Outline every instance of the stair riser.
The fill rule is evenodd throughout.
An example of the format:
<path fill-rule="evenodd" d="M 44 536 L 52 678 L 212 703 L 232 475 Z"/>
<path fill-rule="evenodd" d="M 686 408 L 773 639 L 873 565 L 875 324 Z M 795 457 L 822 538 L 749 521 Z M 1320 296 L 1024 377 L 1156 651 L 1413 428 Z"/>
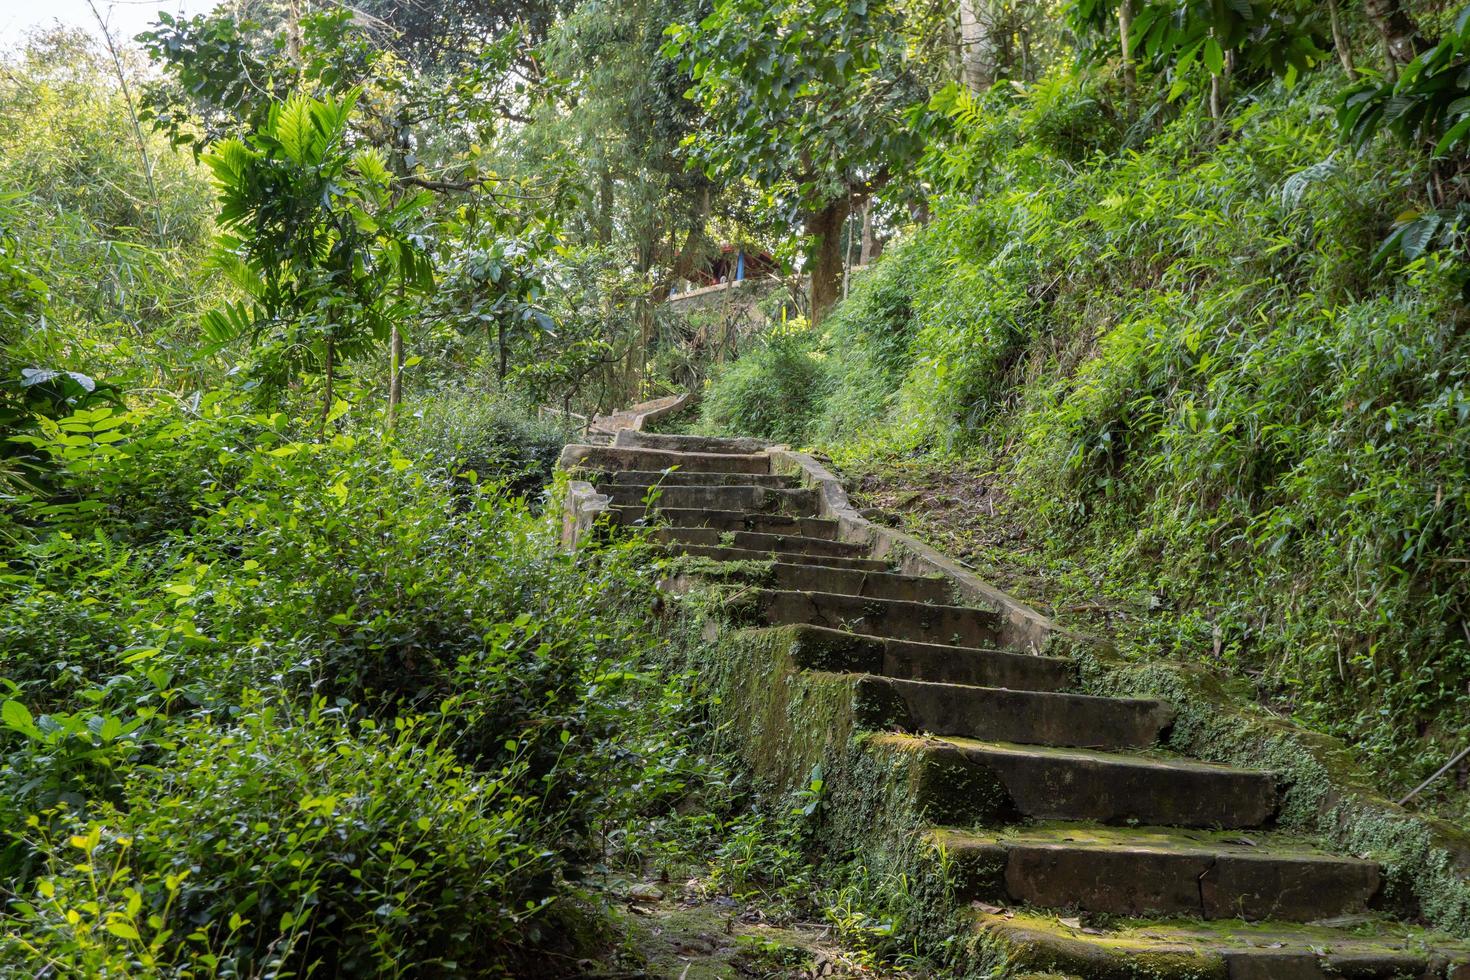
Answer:
<path fill-rule="evenodd" d="M 879 669 L 873 672 L 896 678 L 922 681 L 1008 688 L 1014 690 L 1065 691 L 1075 687 L 1074 667 L 1068 662 L 1060 659 L 996 651 L 969 650 L 951 647 L 935 647 L 925 644 L 904 644 L 900 641 L 889 641 Z"/>
<path fill-rule="evenodd" d="M 801 487 L 801 482 L 793 477 L 760 473 L 719 473 L 676 470 L 668 473 L 648 471 L 625 471 L 587 474 L 586 479 L 598 486 L 600 492 L 606 492 L 603 487 L 620 486 L 727 486 L 757 486 L 774 489 L 796 489 Z"/>
<path fill-rule="evenodd" d="M 654 539 L 667 543 L 695 544 L 709 547 L 726 546 L 742 550 L 850 558 L 865 558 L 867 549 L 855 544 L 824 539 L 809 539 L 797 536 L 772 535 L 749 532 L 722 532 L 716 529 L 696 528 L 669 528 L 654 530 Z"/>
<path fill-rule="evenodd" d="M 818 557 L 781 553 L 773 554 L 732 548 L 679 544 L 671 544 L 663 546 L 667 552 L 730 562 L 769 562 L 774 560 L 781 563 L 806 565 L 811 567 L 846 569 L 874 572 L 892 571 L 885 561 L 874 559 L 855 559 L 832 557 Z"/>
<path fill-rule="evenodd" d="M 1062 659 L 979 649 L 941 647 L 868 637 L 812 626 L 799 627 L 791 649 L 793 660 L 801 669 L 875 674 L 904 679 L 923 680 L 1009 688 L 1015 690 L 1060 691 L 1074 686 L 1073 668 Z"/>
<path fill-rule="evenodd" d="M 661 471 L 675 467 L 683 471 L 704 472 L 770 474 L 769 458 L 763 454 L 744 455 L 683 453 L 649 449 L 625 448 L 614 446 L 569 446 L 563 455 L 563 467 L 606 472 L 637 471 Z"/>
<path fill-rule="evenodd" d="M 911 731 L 1035 745 L 1119 749 L 1148 747 L 1158 742 L 1173 720 L 1174 712 L 1162 703 L 956 685 L 922 683 L 872 677 L 863 679 L 865 702 L 873 706 L 868 721 L 871 727 L 896 727 Z"/>
<path fill-rule="evenodd" d="M 1062 845 L 1024 845 L 949 848 L 948 854 L 963 898 L 1130 916 L 1187 916 L 1214 919 L 1274 920 L 1301 922 L 1365 912 L 1380 886 L 1377 865 L 1367 862 L 1282 857 L 1278 858 L 1134 850 L 1068 849 Z"/>
<path fill-rule="evenodd" d="M 1277 801 L 1274 779 L 1265 774 L 1223 769 L 1181 769 L 1150 765 L 1145 760 L 1060 757 L 1027 753 L 1022 749 L 1003 751 L 945 746 L 934 749 L 937 755 L 953 758 L 977 773 L 994 779 L 1003 790 L 1012 813 L 1035 819 L 1092 820 L 1104 823 L 1126 823 L 1132 821 L 1147 825 L 1233 829 L 1261 827 L 1275 816 Z"/>
<path fill-rule="evenodd" d="M 767 625 L 809 624 L 864 635 L 981 648 L 998 645 L 998 617 L 991 611 L 949 606 L 891 602 L 821 593 L 792 592 L 763 593 L 756 615 Z"/>
<path fill-rule="evenodd" d="M 754 514 L 738 511 L 655 508 L 651 514 L 641 506 L 613 506 L 612 511 L 613 521 L 630 527 L 641 522 L 647 524 L 662 524 L 674 527 L 706 527 L 721 531 L 745 531 L 768 534 L 789 535 L 830 540 L 836 540 L 839 528 L 837 521 L 812 517 L 797 517 L 775 514 Z"/>
<path fill-rule="evenodd" d="M 618 433 L 616 442 L 617 446 L 676 452 L 688 452 L 710 454 L 752 454 L 765 450 L 768 444 L 764 440 L 735 437 L 712 437 L 649 433 L 626 429 Z"/>
<path fill-rule="evenodd" d="M 655 508 L 760 512 L 796 516 L 816 516 L 817 500 L 814 491 L 802 489 L 792 490 L 776 490 L 749 486 L 709 487 L 669 486 L 656 490 Z M 649 494 L 648 487 L 608 485 L 598 491 L 610 496 L 614 505 L 644 506 Z"/>

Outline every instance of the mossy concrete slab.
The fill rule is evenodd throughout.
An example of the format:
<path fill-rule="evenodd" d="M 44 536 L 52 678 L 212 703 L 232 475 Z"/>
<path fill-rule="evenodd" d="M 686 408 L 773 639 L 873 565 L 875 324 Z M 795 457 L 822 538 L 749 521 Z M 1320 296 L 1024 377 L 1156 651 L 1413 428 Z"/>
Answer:
<path fill-rule="evenodd" d="M 1264 825 L 1274 816 L 1277 794 L 1274 777 L 1268 773 L 1224 766 L 1130 754 L 1021 745 L 951 737 L 931 740 L 933 752 L 954 754 L 968 764 L 994 773 L 1020 812 L 1031 818 L 1089 820 L 1110 823 L 1132 822 L 1189 827 L 1249 828 Z"/>
<path fill-rule="evenodd" d="M 1074 694 L 1030 691 L 868 676 L 863 684 L 888 690 L 904 710 L 887 721 L 890 725 L 910 731 L 1037 745 L 1114 749 L 1147 747 L 1156 744 L 1173 719 L 1173 710 L 1166 704 L 1152 700 L 1100 698 Z"/>
<path fill-rule="evenodd" d="M 784 591 L 810 590 L 819 587 L 824 591 L 864 597 L 926 602 L 942 601 L 948 598 L 947 585 L 940 579 L 876 572 L 783 562 L 771 562 L 761 568 L 747 564 L 705 565 L 698 571 L 681 569 L 680 573 L 712 581 L 739 581 Z"/>
<path fill-rule="evenodd" d="M 867 636 L 806 624 L 784 627 L 791 638 L 791 654 L 794 664 L 802 669 L 873 674 L 908 679 L 1029 690 L 1061 690 L 1073 683 L 1069 663 L 1063 659 L 976 648 L 949 647 Z"/>
<path fill-rule="evenodd" d="M 875 599 L 820 592 L 764 590 L 747 597 L 740 610 L 730 610 L 735 615 L 744 614 L 746 623 L 767 625 L 805 624 L 842 630 L 864 635 L 925 642 L 949 642 L 968 647 L 994 646 L 999 620 L 993 611 L 957 606 Z"/>
<path fill-rule="evenodd" d="M 935 829 L 929 837 L 943 851 L 967 897 L 1127 916 L 1154 915 L 1303 922 L 1365 913 L 1380 886 L 1376 863 L 1328 854 L 1289 839 L 1280 841 L 1259 833 L 1249 840 L 1235 834 L 1054 824 L 987 833 Z"/>
<path fill-rule="evenodd" d="M 689 471 L 768 474 L 772 472 L 769 458 L 766 454 L 687 453 L 675 451 L 605 446 L 570 445 L 565 448 L 558 465 L 561 470 L 584 469 L 602 471 L 660 471 L 674 467 Z"/>
<path fill-rule="evenodd" d="M 800 489 L 778 489 L 749 485 L 707 486 L 660 486 L 656 488 L 612 483 L 598 485 L 598 492 L 607 495 L 614 506 L 645 504 L 651 495 L 656 497 L 654 508 L 665 508 L 715 510 L 741 510 L 751 512 L 788 514 L 794 516 L 816 516 L 816 499 L 812 490 Z"/>
<path fill-rule="evenodd" d="M 649 433 L 631 430 L 619 431 L 614 444 L 621 448 L 651 449 L 683 453 L 712 454 L 754 454 L 762 452 L 769 447 L 769 443 L 760 439 L 741 437 L 722 437 L 691 435 Z"/>
<path fill-rule="evenodd" d="M 1348 977 L 1394 980 L 1427 978 L 1461 980 L 1464 962 L 1470 962 L 1470 950 L 1449 938 L 1377 920 L 1361 933 L 1341 929 L 1274 923 L 1115 922 L 1104 925 L 1062 920 L 1039 913 L 976 911 L 973 916 L 978 958 L 983 962 L 1003 963 L 1012 971 L 1052 971 L 1100 980 L 1337 980 Z"/>
<path fill-rule="evenodd" d="M 675 526 L 655 529 L 653 533 L 654 540 L 666 543 L 692 544 L 706 546 L 724 546 L 767 553 L 799 554 L 815 557 L 834 557 L 857 558 L 866 557 L 865 549 L 857 544 L 821 538 L 742 531 L 723 531 L 712 528 Z"/>
<path fill-rule="evenodd" d="M 596 484 L 651 486 L 711 486 L 750 485 L 781 489 L 793 489 L 802 487 L 800 479 L 789 475 L 758 473 L 731 473 L 688 470 L 680 468 L 671 472 L 642 470 L 633 470 L 598 472 L 587 471 L 582 477 Z"/>
<path fill-rule="evenodd" d="M 754 514 L 739 510 L 707 510 L 684 508 L 655 508 L 651 510 L 640 505 L 619 505 L 609 508 L 611 520 L 622 526 L 657 525 L 676 527 L 707 527 L 722 531 L 750 531 L 779 534 L 794 534 L 808 537 L 835 540 L 838 533 L 838 523 L 829 519 L 776 514 Z"/>
<path fill-rule="evenodd" d="M 770 562 L 774 560 L 789 563 L 825 567 L 874 571 L 887 571 L 891 568 L 884 560 L 865 558 L 846 558 L 827 556 L 810 556 L 778 552 L 763 552 L 723 546 L 673 544 L 664 546 L 667 553 L 680 554 L 726 562 Z"/>

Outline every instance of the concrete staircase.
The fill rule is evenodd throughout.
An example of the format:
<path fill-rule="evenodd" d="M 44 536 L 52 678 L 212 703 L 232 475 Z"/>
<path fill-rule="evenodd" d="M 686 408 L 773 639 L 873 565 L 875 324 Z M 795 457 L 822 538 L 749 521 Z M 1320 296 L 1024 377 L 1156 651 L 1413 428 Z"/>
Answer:
<path fill-rule="evenodd" d="M 1383 909 L 1379 865 L 1369 858 L 1333 854 L 1273 828 L 1282 797 L 1276 774 L 1179 758 L 1160 745 L 1175 720 L 1175 707 L 1157 700 L 1096 697 L 1078 693 L 1070 660 L 1038 654 L 1017 644 L 1005 610 L 968 602 L 944 576 L 905 574 L 823 511 L 823 489 L 803 473 L 778 472 L 761 442 L 621 433 L 610 446 L 569 447 L 562 463 L 585 482 L 572 506 L 584 531 L 588 512 L 616 528 L 643 527 L 667 553 L 715 560 L 721 572 L 684 572 L 670 585 L 686 589 L 712 581 L 737 586 L 727 606 L 730 628 L 793 631 L 797 670 L 846 678 L 869 750 L 893 752 L 949 775 L 945 792 L 915 788 L 927 825 L 917 831 L 949 880 L 947 899 L 966 918 L 994 976 L 1200 978 L 1470 978 L 1470 948 L 1395 921 Z"/>

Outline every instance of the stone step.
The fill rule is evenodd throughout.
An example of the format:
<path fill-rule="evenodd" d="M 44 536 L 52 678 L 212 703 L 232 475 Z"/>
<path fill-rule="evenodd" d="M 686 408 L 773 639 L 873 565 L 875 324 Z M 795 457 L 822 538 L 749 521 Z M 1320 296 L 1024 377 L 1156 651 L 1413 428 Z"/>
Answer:
<path fill-rule="evenodd" d="M 810 538 L 794 535 L 778 535 L 744 531 L 722 531 L 711 528 L 668 527 L 655 529 L 652 533 L 654 540 L 664 543 L 677 543 L 707 546 L 723 546 L 769 554 L 774 553 L 853 558 L 867 557 L 868 549 L 860 544 L 820 538 Z"/>
<path fill-rule="evenodd" d="M 559 465 L 562 469 L 578 469 L 609 472 L 629 470 L 644 471 L 661 471 L 676 467 L 683 471 L 766 474 L 771 473 L 769 457 L 764 454 L 689 453 L 613 446 L 596 446 L 574 445 L 565 448 Z"/>
<path fill-rule="evenodd" d="M 618 433 L 615 445 L 621 447 L 650 449 L 686 453 L 717 454 L 753 454 L 762 452 L 770 446 L 765 440 L 737 437 L 721 437 L 649 433 L 626 429 Z"/>
<path fill-rule="evenodd" d="M 823 592 L 763 590 L 753 596 L 748 610 L 756 622 L 766 625 L 809 624 L 866 635 L 982 648 L 997 645 L 999 618 L 994 611 L 959 606 L 877 599 Z"/>
<path fill-rule="evenodd" d="M 797 627 L 792 654 L 796 664 L 804 669 L 875 674 L 904 679 L 1038 691 L 1063 691 L 1075 686 L 1075 668 L 1067 659 L 1004 651 L 939 645 L 864 636 L 818 626 L 804 625 Z"/>
<path fill-rule="evenodd" d="M 1270 834 L 1246 837 L 1239 833 L 1048 824 L 989 834 L 935 828 L 928 837 L 943 850 L 962 892 L 959 898 L 1127 916 L 1193 916 L 1205 919 L 1271 920 L 1302 922 L 1366 913 L 1380 886 L 1379 866 L 1375 862 L 1336 856 L 1294 842 L 1273 840 Z"/>
<path fill-rule="evenodd" d="M 663 486 L 656 489 L 655 508 L 662 509 L 728 510 L 787 514 L 793 516 L 814 516 L 817 511 L 817 492 L 810 489 L 773 489 L 748 485 L 730 486 Z M 642 506 L 649 497 L 650 488 L 646 486 L 605 484 L 597 489 L 608 496 L 614 505 Z"/>
<path fill-rule="evenodd" d="M 1147 748 L 1157 743 L 1175 718 L 1174 708 L 1162 702 L 918 681 L 868 675 L 860 682 L 865 703 L 871 705 L 866 721 L 874 727 L 895 727 L 906 731 L 959 736 L 1018 744 L 1107 749 Z"/>
<path fill-rule="evenodd" d="M 984 908 L 970 912 L 975 937 L 1012 971 L 1006 976 L 1033 976 L 1073 980 L 1346 980 L 1470 980 L 1470 946 L 1448 937 L 1378 919 L 1370 922 L 1371 936 L 1325 925 L 1233 922 L 1205 924 L 1187 920 L 1082 922 L 1034 912 Z"/>
<path fill-rule="evenodd" d="M 667 552 L 724 562 L 779 563 L 798 564 L 821 568 L 850 569 L 873 572 L 892 571 L 891 567 L 885 560 L 864 558 L 844 558 L 824 556 L 811 556 L 787 553 L 769 553 L 725 547 L 679 544 L 663 545 Z"/>
<path fill-rule="evenodd" d="M 802 487 L 802 482 L 797 478 L 785 475 L 762 473 L 729 473 L 690 471 L 677 469 L 670 472 L 633 470 L 587 474 L 585 478 L 600 487 L 609 485 L 664 486 L 726 486 L 735 485 L 758 486 L 780 489 L 793 489 Z"/>
<path fill-rule="evenodd" d="M 891 743 L 896 748 L 922 752 L 934 766 L 954 774 L 951 779 L 973 788 L 960 799 L 950 799 L 930 818 L 938 822 L 969 825 L 975 821 L 1021 817 L 1040 820 L 1083 820 L 1114 824 L 1132 822 L 1149 825 L 1231 829 L 1259 827 L 1273 819 L 1277 806 L 1276 778 L 1270 773 L 1192 761 L 1082 749 L 983 741 L 958 737 L 924 738 L 891 733 L 873 738 L 907 740 Z"/>
<path fill-rule="evenodd" d="M 744 581 L 761 587 L 785 590 L 808 590 L 819 586 L 828 591 L 849 595 L 923 602 L 946 600 L 950 597 L 950 586 L 946 580 L 936 577 L 925 577 L 782 562 L 774 562 L 762 567 L 730 566 L 727 570 L 713 569 L 709 573 L 702 572 L 696 577 L 716 581 Z"/>
<path fill-rule="evenodd" d="M 836 540 L 839 528 L 838 522 L 831 519 L 812 517 L 798 517 L 780 514 L 764 514 L 733 510 L 705 510 L 657 507 L 650 518 L 648 510 L 641 506 L 617 505 L 611 508 L 612 518 L 616 523 L 626 526 L 655 523 L 678 527 L 708 527 L 723 531 L 751 531 L 761 533 L 798 535 L 804 537 Z"/>

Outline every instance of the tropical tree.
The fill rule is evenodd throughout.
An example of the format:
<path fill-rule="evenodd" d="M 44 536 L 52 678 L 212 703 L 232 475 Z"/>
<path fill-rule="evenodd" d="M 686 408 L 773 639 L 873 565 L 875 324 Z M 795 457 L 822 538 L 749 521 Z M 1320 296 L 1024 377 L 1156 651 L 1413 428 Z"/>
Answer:
<path fill-rule="evenodd" d="M 889 184 L 923 148 L 922 130 L 912 122 L 912 109 L 928 100 L 921 69 L 907 40 L 904 10 L 885 0 L 718 0 L 712 14 L 697 23 L 673 24 L 665 54 L 678 58 L 695 80 L 691 94 L 707 115 L 709 124 L 687 142 L 712 179 L 724 182 L 750 181 L 764 190 L 787 218 L 801 223 L 810 251 L 812 319 L 819 322 L 839 298 L 843 264 L 840 234 L 854 205 Z"/>
<path fill-rule="evenodd" d="M 334 382 L 345 358 L 368 354 L 409 312 L 407 300 L 432 288 L 432 269 L 415 236 L 419 215 L 431 195 L 395 184 L 378 150 L 352 148 L 348 126 L 356 94 L 338 100 L 296 95 L 272 107 L 260 129 L 245 139 L 229 139 L 216 144 L 204 157 L 219 187 L 221 232 L 215 262 L 248 297 L 211 313 L 205 319 L 206 334 L 220 346 L 247 338 L 254 351 L 256 380 L 268 392 L 277 390 L 301 373 L 320 373 L 322 378 L 321 423 L 323 430 L 334 405 Z"/>

